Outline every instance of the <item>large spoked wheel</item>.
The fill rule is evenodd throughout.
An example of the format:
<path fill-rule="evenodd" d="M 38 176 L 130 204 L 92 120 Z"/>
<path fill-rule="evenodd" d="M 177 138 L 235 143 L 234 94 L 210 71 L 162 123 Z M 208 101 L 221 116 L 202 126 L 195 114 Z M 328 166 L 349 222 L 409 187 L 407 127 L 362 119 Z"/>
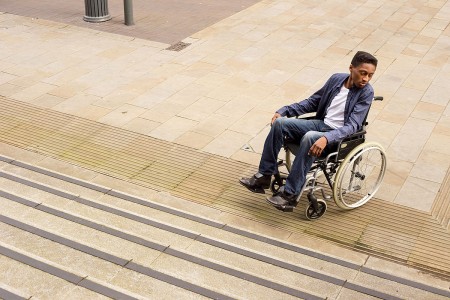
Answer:
<path fill-rule="evenodd" d="M 318 219 L 324 215 L 326 211 L 327 207 L 327 205 L 325 201 L 321 199 L 319 199 L 317 200 L 318 204 L 318 209 L 316 212 L 315 210 L 312 203 L 310 201 L 306 208 L 305 213 L 306 218 L 309 220 L 314 220 Z"/>
<path fill-rule="evenodd" d="M 367 142 L 358 146 L 348 154 L 339 166 L 333 186 L 333 194 L 334 200 L 338 207 L 349 210 L 361 206 L 370 200 L 378 190 L 380 186 L 386 170 L 386 156 L 381 145 L 374 142 Z"/>

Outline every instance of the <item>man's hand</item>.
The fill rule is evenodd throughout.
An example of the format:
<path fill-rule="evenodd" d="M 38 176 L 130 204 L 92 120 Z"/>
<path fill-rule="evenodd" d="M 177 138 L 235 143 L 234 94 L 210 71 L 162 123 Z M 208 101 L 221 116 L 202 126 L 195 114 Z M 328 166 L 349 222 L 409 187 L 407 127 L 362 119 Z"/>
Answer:
<path fill-rule="evenodd" d="M 272 118 L 271 122 L 272 126 L 273 124 L 277 118 L 280 118 L 282 116 L 278 113 L 275 113 L 273 117 Z"/>
<path fill-rule="evenodd" d="M 314 156 L 319 157 L 322 153 L 327 144 L 327 139 L 323 136 L 317 140 L 312 146 L 309 151 L 308 154 Z"/>

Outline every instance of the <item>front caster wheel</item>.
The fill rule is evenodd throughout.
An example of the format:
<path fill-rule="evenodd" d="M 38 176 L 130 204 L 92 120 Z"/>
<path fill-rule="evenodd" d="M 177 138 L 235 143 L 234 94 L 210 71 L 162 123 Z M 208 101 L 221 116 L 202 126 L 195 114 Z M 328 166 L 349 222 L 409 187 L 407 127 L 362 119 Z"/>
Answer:
<path fill-rule="evenodd" d="M 313 220 L 318 219 L 324 215 L 326 211 L 327 207 L 327 205 L 325 201 L 321 199 L 319 199 L 317 200 L 318 204 L 318 209 L 317 211 L 315 210 L 312 202 L 309 202 L 308 206 L 307 206 L 305 211 L 305 215 L 308 220 Z"/>
<path fill-rule="evenodd" d="M 270 190 L 271 190 L 273 194 L 275 194 L 281 191 L 281 188 L 286 184 L 286 180 L 287 176 L 283 175 L 280 175 L 279 178 L 275 177 L 270 186 Z"/>

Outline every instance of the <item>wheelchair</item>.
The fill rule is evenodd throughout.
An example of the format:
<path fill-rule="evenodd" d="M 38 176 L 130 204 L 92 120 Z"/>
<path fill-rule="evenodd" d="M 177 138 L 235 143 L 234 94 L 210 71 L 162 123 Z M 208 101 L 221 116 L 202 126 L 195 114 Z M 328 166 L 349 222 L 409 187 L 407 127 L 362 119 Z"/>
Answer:
<path fill-rule="evenodd" d="M 378 143 L 365 141 L 366 128 L 368 124 L 366 114 L 361 130 L 343 140 L 331 151 L 316 159 L 308 173 L 303 187 L 294 205 L 289 205 L 277 208 L 286 212 L 292 212 L 299 202 L 303 193 L 307 192 L 308 202 L 305 211 L 305 215 L 308 220 L 318 219 L 324 215 L 327 209 L 327 202 L 332 198 L 338 207 L 345 210 L 350 210 L 361 206 L 368 202 L 377 192 L 383 179 L 386 168 L 386 156 L 383 147 Z M 274 194 L 281 192 L 285 184 L 287 176 L 291 169 L 292 163 L 299 146 L 288 141 L 284 141 L 285 159 L 278 160 L 278 171 L 271 183 L 270 188 Z M 330 187 L 332 195 L 327 195 L 325 188 L 326 184 Z M 374 97 L 374 101 L 382 101 L 383 97 Z M 280 171 L 284 166 L 287 172 Z M 310 119 L 315 117 L 306 117 Z"/>

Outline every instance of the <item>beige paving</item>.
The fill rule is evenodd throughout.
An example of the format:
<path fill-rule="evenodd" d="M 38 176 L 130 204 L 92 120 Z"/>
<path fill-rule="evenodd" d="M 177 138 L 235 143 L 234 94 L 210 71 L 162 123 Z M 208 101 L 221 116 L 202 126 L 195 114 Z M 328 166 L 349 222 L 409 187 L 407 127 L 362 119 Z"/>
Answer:
<path fill-rule="evenodd" d="M 2 272 L 1 280 L 5 284 L 18 290 L 22 291 L 22 294 L 32 295 L 41 299 L 50 299 L 54 297 L 59 297 L 63 298 L 68 295 L 75 297 L 88 297 L 92 299 L 108 299 L 83 288 L 77 287 L 65 280 L 58 278 L 56 278 L 48 274 L 29 266 L 8 258 L 4 256 L 0 256 L 0 265 Z M 21 273 L 21 278 L 13 275 Z"/>
<path fill-rule="evenodd" d="M 316 222 L 308 222 L 290 214 L 283 214 L 293 227 L 282 227 L 280 215 L 276 219 L 276 224 L 264 224 L 254 216 L 251 220 L 228 210 L 200 205 L 151 188 L 124 181 L 67 163 L 65 159 L 60 160 L 6 144 L 0 144 L 1 155 L 17 159 L 14 163 L 0 163 L 2 171 L 75 194 L 80 194 L 96 203 L 101 204 L 192 232 L 200 233 L 203 238 L 210 238 L 301 267 L 339 278 L 346 278 L 346 283 L 356 283 L 406 299 L 446 299 L 423 289 L 388 280 L 390 275 L 435 287 L 441 290 L 440 294 L 448 289 L 448 264 L 447 259 L 448 232 L 425 214 L 403 208 L 393 209 L 394 205 L 376 199 L 360 210 L 346 214 L 331 208 L 324 218 Z M 42 201 L 44 205 L 147 239 L 170 245 L 170 249 L 178 249 L 196 257 L 205 258 L 221 265 L 246 272 L 297 288 L 307 288 L 316 293 L 335 299 L 365 299 L 370 297 L 354 291 L 348 291 L 339 284 L 333 284 L 276 266 L 217 247 L 212 247 L 198 239 L 188 239 L 171 232 L 161 234 L 161 230 L 127 218 L 119 217 L 120 213 L 112 213 L 60 197 L 19 183 L 3 177 L 0 183 L 4 191 L 35 201 Z M 61 236 L 155 269 L 207 288 L 214 288 L 237 298 L 289 298 L 285 294 L 206 268 L 181 259 L 96 230 L 40 210 L 22 205 L 8 198 L 1 198 L 3 215 Z M 195 294 L 123 268 L 99 257 L 76 250 L 60 241 L 41 237 L 3 222 L 0 225 L 2 243 L 63 268 L 69 268 L 92 280 L 147 297 L 158 295 L 162 298 L 197 298 Z M 351 269 L 339 264 L 332 264 L 310 254 L 296 252 L 246 236 L 198 223 L 183 217 L 133 203 L 105 194 L 101 196 L 87 188 L 17 166 L 21 162 L 28 162 L 55 172 L 95 183 L 105 187 L 130 193 L 154 204 L 158 204 L 239 228 L 310 250 L 314 253 L 338 258 L 384 274 L 384 279 L 361 269 Z M 207 164 L 221 167 L 224 160 L 230 164 L 224 169 L 228 174 L 243 169 L 242 164 L 214 156 Z M 346 249 L 323 239 L 325 233 L 332 233 L 328 238 L 336 242 L 339 234 L 344 242 L 352 234 L 358 239 L 352 249 Z M 9 278 L 3 280 L 10 286 L 37 294 L 37 286 L 27 290 L 11 273 L 6 273 Z M 63 292 L 74 297 L 92 297 L 89 291 L 73 288 Z M 109 140 L 118 129 L 112 128 L 101 130 Z M 251 199 L 246 197 L 249 204 L 241 207 L 241 215 L 250 211 Z M 403 265 L 379 258 L 385 252 L 388 258 L 402 261 Z M 131 142 L 137 134 L 128 134 L 120 143 Z M 441 279 L 423 269 L 426 265 L 442 276 Z M 18 270 L 13 265 L 5 261 L 7 272 Z M 256 209 L 259 213 L 267 209 L 255 202 Z M 193 160 L 198 160 L 193 150 L 188 156 Z M 155 153 L 160 141 L 152 144 Z M 175 166 L 172 171 L 179 172 L 180 166 Z M 212 175 L 211 182 L 217 185 L 217 181 Z M 39 276 L 38 271 L 26 276 Z M 417 265 L 422 263 L 422 270 L 416 269 Z M 103 143 L 98 135 L 95 142 Z M 40 143 L 41 148 L 48 148 L 46 144 Z M 44 284 L 55 286 L 50 280 Z M 134 160 L 126 159 L 131 164 L 135 164 Z M 357 238 L 359 229 L 364 231 Z M 359 248 L 363 253 L 352 251 Z M 221 203 L 217 201 L 215 206 L 220 207 Z M 32 115 L 31 110 L 22 109 Z M 92 126 L 101 124 L 90 122 Z M 52 119 L 58 119 L 54 113 Z"/>
<path fill-rule="evenodd" d="M 159 201 L 193 212 L 201 211 L 224 221 L 326 252 L 345 256 L 358 263 L 367 259 L 363 253 L 348 252 L 310 236 L 320 236 L 361 251 L 374 251 L 410 264 L 448 272 L 448 235 L 450 212 L 448 204 L 448 184 L 450 176 L 450 95 L 448 87 L 450 80 L 450 1 L 350 1 L 342 6 L 342 1 L 264 0 L 184 39 L 192 45 L 179 52 L 166 51 L 167 44 L 87 29 L 60 23 L 0 13 L 0 96 L 47 109 L 32 120 L 41 128 L 32 137 L 14 126 L 21 123 L 15 117 L 0 121 L 2 139 L 26 149 L 51 155 L 123 178 L 133 178 L 135 183 L 150 185 L 154 190 L 92 174 L 81 168 L 74 172 L 89 180 L 123 188 L 134 194 L 156 197 Z M 379 58 L 380 65 L 373 81 L 376 94 L 384 96 L 384 101 L 373 105 L 371 112 L 368 139 L 380 142 L 387 151 L 388 170 L 377 200 L 358 211 L 344 214 L 331 207 L 324 220 L 308 223 L 298 219 L 298 215 L 277 214 L 240 189 L 227 188 L 237 181 L 227 176 L 252 172 L 257 165 L 271 115 L 280 106 L 305 98 L 318 88 L 332 72 L 346 72 L 351 57 L 358 50 L 370 51 Z M 116 240 L 78 227 L 66 228 L 56 220 L 39 220 L 40 213 L 25 209 L 16 217 L 22 220 L 35 219 L 36 224 L 49 224 L 56 231 L 101 245 L 114 253 Z M 179 159 L 171 157 L 170 163 L 156 163 L 146 173 L 132 167 L 153 164 L 152 155 L 160 151 L 147 141 L 152 138 L 181 145 L 187 154 Z M 113 141 L 114 149 L 107 144 L 115 137 L 114 130 L 95 124 L 76 133 L 77 139 L 71 141 L 66 135 L 77 129 L 69 115 L 73 115 L 139 134 Z M 132 223 L 125 224 L 105 213 L 95 214 L 76 205 L 47 199 L 42 192 L 42 202 L 76 211 L 82 215 L 100 219 L 130 231 L 139 227 Z M 151 282 L 131 271 L 123 270 L 112 279 L 113 283 L 138 293 L 147 293 Z M 400 268 L 370 256 L 367 266 L 423 281 L 425 275 L 412 268 Z M 43 124 L 53 124 L 46 116 L 62 115 L 51 112 L 68 114 L 66 123 L 53 135 Z M 30 151 L 23 151 L 21 159 L 44 166 L 58 166 L 58 161 L 51 158 L 43 160 Z M 206 193 L 197 193 L 203 174 L 211 178 L 225 170 L 224 183 L 211 182 Z M 27 273 L 40 273 L 1 256 L 5 269 Z M 384 288 L 397 291 L 401 297 L 427 299 L 430 295 L 422 291 L 403 291 L 392 285 Z M 62 295 L 72 291 L 89 298 L 88 291 L 59 282 L 53 283 Z M 172 181 L 165 185 L 157 180 L 170 165 L 174 171 Z M 177 272 L 174 259 L 162 258 L 159 267 Z M 386 283 L 360 275 L 353 281 L 382 286 Z M 362 299 L 357 292 L 343 289 L 340 299 Z M 45 278 L 33 293 L 44 298 L 48 293 L 44 286 L 49 279 Z M 145 153 L 149 153 L 132 161 L 123 159 L 123 153 Z M 202 151 L 204 161 L 190 161 L 193 149 Z M 201 247 L 181 241 L 181 247 L 201 252 Z M 3 207 L 5 214 L 16 212 L 19 204 Z M 143 252 L 139 246 L 130 247 L 129 256 Z M 194 270 L 216 285 L 210 273 Z M 24 282 L 6 282 L 13 287 L 24 289 Z M 15 150 L 0 143 L 2 155 Z M 17 187 L 17 192 L 28 196 L 31 191 Z M 76 147 L 87 136 L 91 137 L 83 147 Z M 246 203 L 237 206 L 231 200 L 237 198 Z M 48 146 L 52 139 L 57 141 L 55 149 Z M 11 229 L 4 226 L 2 233 L 5 237 Z M 168 194 L 167 190 L 186 199 L 180 199 Z M 197 201 L 212 206 L 206 207 L 187 200 Z M 141 227 L 138 234 L 151 234 Z M 448 281 L 443 281 L 442 288 L 448 288 Z M 101 198 L 106 204 L 111 199 Z"/>
<path fill-rule="evenodd" d="M 53 160 L 58 159 L 117 178 L 112 181 L 113 187 L 148 197 L 169 205 L 176 203 L 178 210 L 196 212 L 204 211 L 209 216 L 217 216 L 226 222 L 252 229 L 257 224 L 265 223 L 264 234 L 292 239 L 295 243 L 302 239 L 297 233 L 320 237 L 363 252 L 372 253 L 424 269 L 447 274 L 449 267 L 447 258 L 449 235 L 448 228 L 449 208 L 448 183 L 432 206 L 432 214 L 412 209 L 408 204 L 400 205 L 375 198 L 362 207 L 351 211 L 340 211 L 333 203 L 329 203 L 327 215 L 315 222 L 306 221 L 303 216 L 307 200 L 305 195 L 294 213 L 282 213 L 263 203 L 263 195 L 246 193 L 236 180 L 240 176 L 250 173 L 255 166 L 173 143 L 168 142 L 100 123 L 46 109 L 40 109 L 24 103 L 0 98 L 3 108 L 0 113 L 1 149 L 2 155 L 53 168 L 60 165 Z M 146 235 L 151 233 L 132 222 L 123 222 L 105 212 L 97 213 L 82 207 L 77 203 L 50 199 L 43 194 L 42 201 L 56 207 L 73 210 L 77 214 L 100 220 L 129 232 L 135 232 Z M 59 185 L 77 194 L 85 195 L 85 191 L 67 184 L 59 184 L 57 180 L 49 179 L 12 166 L 3 166 L 5 172 L 17 172 L 19 177 L 28 176 L 41 183 Z M 26 196 L 32 195 L 33 190 L 10 182 L 5 178 L 3 184 L 10 187 L 16 193 Z M 101 176 L 93 180 L 104 186 L 109 186 L 111 177 Z M 98 192 L 89 192 L 93 200 L 109 202 L 108 198 L 98 198 Z M 170 238 L 160 233 L 152 236 L 162 241 Z M 429 192 L 429 186 L 419 181 L 423 193 Z M 54 220 L 49 220 L 51 228 L 61 226 Z M 401 179 L 393 177 L 389 182 L 394 186 Z M 409 170 L 407 165 L 398 165 L 397 170 Z M 14 204 L 2 208 L 8 212 L 14 209 Z M 175 239 L 181 248 L 190 245 Z M 91 172 L 82 172 L 85 178 L 93 177 Z M 52 157 L 44 160 L 38 153 Z M 443 182 L 448 182 L 450 177 L 448 172 Z M 140 185 L 151 188 L 147 190 L 136 187 Z M 18 210 L 25 215 L 30 210 Z M 414 193 L 407 196 L 420 198 Z M 294 233 L 289 235 L 279 229 Z M 125 185 L 119 179 L 129 181 Z M 422 200 L 422 205 L 430 205 Z"/>
<path fill-rule="evenodd" d="M 382 199 L 429 212 L 450 163 L 448 122 L 450 95 L 447 90 L 450 74 L 449 55 L 450 35 L 448 14 L 450 10 L 450 1 L 416 2 L 367 1 L 351 4 L 352 9 L 343 9 L 341 1 L 262 1 L 186 38 L 192 45 L 179 52 L 166 51 L 164 44 L 47 21 L 42 21 L 5 13 L 0 14 L 0 38 L 6 42 L 0 45 L 0 95 L 127 129 L 164 140 L 182 144 L 211 153 L 255 164 L 261 151 L 266 127 L 272 113 L 280 106 L 306 97 L 321 85 L 332 72 L 345 71 L 354 52 L 358 50 L 369 50 L 379 58 L 380 64 L 373 83 L 377 94 L 385 96 L 384 102 L 374 104 L 370 118 L 369 139 L 382 142 L 388 155 L 388 169 L 386 181 L 380 192 Z"/>

